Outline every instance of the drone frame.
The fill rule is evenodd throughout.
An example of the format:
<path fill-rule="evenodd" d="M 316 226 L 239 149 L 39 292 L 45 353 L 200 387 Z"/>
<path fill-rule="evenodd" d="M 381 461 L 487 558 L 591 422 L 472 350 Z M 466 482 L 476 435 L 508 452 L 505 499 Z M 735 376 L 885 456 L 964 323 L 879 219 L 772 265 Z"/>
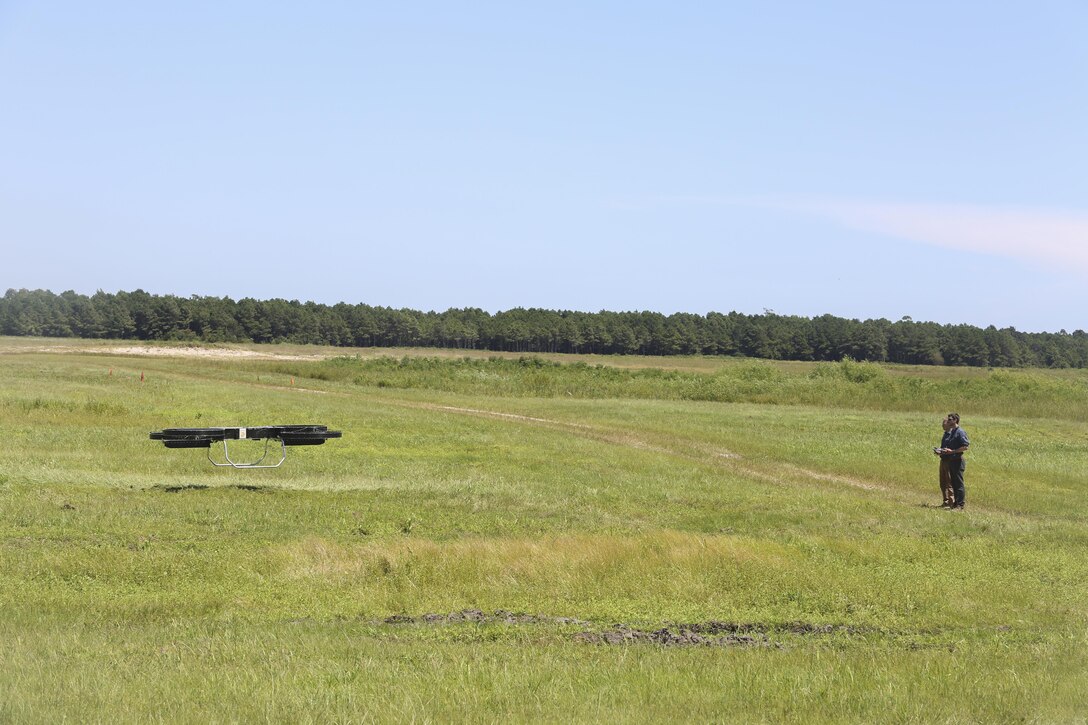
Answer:
<path fill-rule="evenodd" d="M 290 445 L 320 445 L 329 439 L 342 437 L 341 431 L 329 431 L 327 426 L 309 424 L 250 427 L 206 428 L 174 428 L 150 433 L 150 440 L 161 440 L 167 448 L 206 448 L 209 462 L 218 467 L 230 467 L 238 469 L 278 468 L 286 460 L 286 448 Z M 228 440 L 261 440 L 265 442 L 263 454 L 253 462 L 237 462 L 230 457 Z M 277 462 L 265 464 L 273 440 L 279 440 L 281 457 Z M 215 460 L 211 454 L 212 443 L 223 442 L 223 462 Z"/>

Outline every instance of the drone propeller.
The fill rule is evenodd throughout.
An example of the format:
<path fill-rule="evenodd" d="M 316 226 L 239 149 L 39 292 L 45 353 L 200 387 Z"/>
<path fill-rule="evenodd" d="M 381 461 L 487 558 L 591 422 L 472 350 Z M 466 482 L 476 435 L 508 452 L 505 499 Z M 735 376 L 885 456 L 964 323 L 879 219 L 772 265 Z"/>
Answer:
<path fill-rule="evenodd" d="M 208 459 L 215 466 L 230 467 L 242 469 L 279 467 L 286 459 L 286 446 L 311 445 L 322 445 L 326 440 L 342 437 L 341 431 L 330 431 L 325 425 L 286 425 L 250 427 L 200 428 L 170 428 L 150 433 L 150 439 L 162 441 L 167 448 L 208 448 Z M 263 440 L 265 444 L 264 453 L 258 460 L 248 463 L 238 463 L 229 458 L 228 441 L 239 440 Z M 263 464 L 273 440 L 280 441 L 281 459 L 273 464 Z M 211 445 L 222 441 L 225 462 L 218 462 L 211 457 Z"/>

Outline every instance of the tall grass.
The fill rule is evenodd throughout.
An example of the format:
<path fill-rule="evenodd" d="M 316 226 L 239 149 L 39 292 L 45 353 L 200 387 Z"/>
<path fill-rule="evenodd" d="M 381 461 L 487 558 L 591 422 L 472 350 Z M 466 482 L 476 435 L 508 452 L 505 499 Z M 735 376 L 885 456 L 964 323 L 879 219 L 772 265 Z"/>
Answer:
<path fill-rule="evenodd" d="M 942 379 L 923 371 L 849 360 L 785 367 L 768 362 L 750 361 L 724 366 L 711 373 L 650 368 L 630 369 L 577 362 L 566 364 L 539 357 L 448 358 L 407 356 L 400 358 L 338 357 L 324 360 L 268 363 L 262 367 L 272 372 L 311 380 L 343 382 L 380 388 L 439 390 L 468 395 L 594 399 L 607 398 L 681 400 L 730 403 L 745 402 L 779 405 L 799 404 L 839 408 L 914 411 L 954 409 L 972 414 L 1088 421 L 1088 374 L 1069 376 L 1046 371 L 996 370 Z"/>

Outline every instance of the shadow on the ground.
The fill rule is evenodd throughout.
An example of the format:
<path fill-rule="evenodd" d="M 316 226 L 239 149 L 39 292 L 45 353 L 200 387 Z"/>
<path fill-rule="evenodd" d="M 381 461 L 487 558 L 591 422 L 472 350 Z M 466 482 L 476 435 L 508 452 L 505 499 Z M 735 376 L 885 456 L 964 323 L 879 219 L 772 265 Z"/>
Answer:
<path fill-rule="evenodd" d="M 211 486 L 204 484 L 186 484 L 164 485 L 159 485 L 151 486 L 151 490 L 160 491 L 166 493 L 177 493 L 191 491 L 200 491 L 214 489 L 218 490 L 227 489 L 232 489 L 253 492 L 270 492 L 276 490 L 275 487 L 250 484 L 233 484 L 221 486 Z"/>

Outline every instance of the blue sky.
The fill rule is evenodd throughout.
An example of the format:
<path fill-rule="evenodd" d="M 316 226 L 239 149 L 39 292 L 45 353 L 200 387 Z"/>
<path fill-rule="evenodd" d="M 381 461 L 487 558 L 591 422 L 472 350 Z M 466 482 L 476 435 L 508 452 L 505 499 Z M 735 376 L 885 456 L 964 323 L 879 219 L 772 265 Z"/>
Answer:
<path fill-rule="evenodd" d="M 295 299 L 445 310 L 450 307 L 749 312 L 963 322 L 1033 331 L 1088 328 L 1088 6 L 1082 2 L 996 3 L 746 2 L 353 3 L 185 2 L 0 2 L 0 288 L 72 289 Z"/>

